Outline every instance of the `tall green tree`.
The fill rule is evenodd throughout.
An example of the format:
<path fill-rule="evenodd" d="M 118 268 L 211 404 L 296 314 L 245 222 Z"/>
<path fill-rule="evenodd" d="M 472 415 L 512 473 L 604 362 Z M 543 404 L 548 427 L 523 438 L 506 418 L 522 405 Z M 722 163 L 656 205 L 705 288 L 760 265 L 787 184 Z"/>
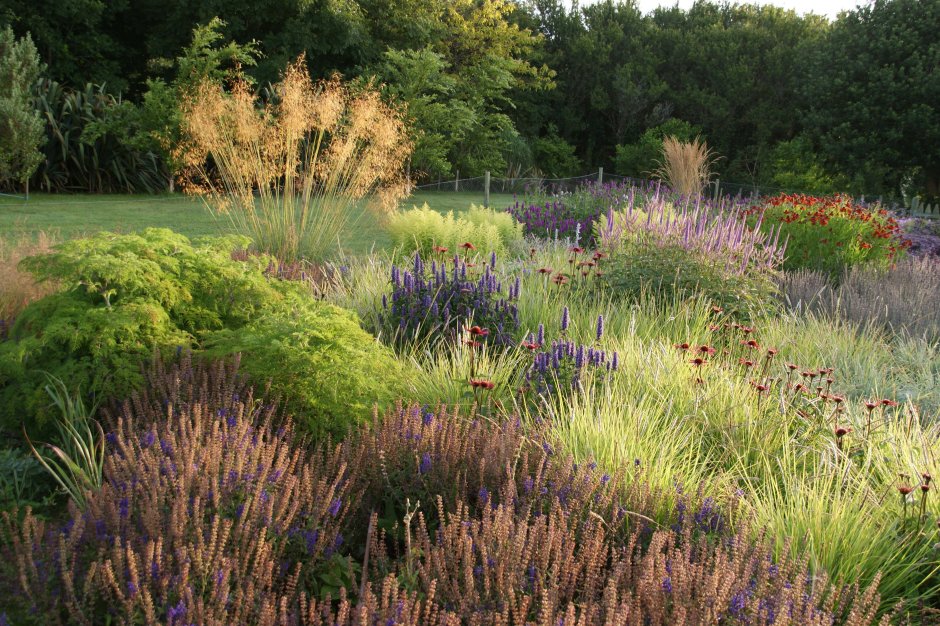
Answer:
<path fill-rule="evenodd" d="M 32 103 L 33 90 L 44 68 L 40 61 L 38 52 L 29 34 L 18 40 L 12 29 L 8 27 L 0 31 L 0 184 L 18 183 L 26 184 L 42 160 L 42 154 L 39 149 L 44 141 L 44 127 L 42 118 Z"/>
<path fill-rule="evenodd" d="M 806 58 L 807 74 L 804 84 L 805 109 L 804 116 L 807 129 L 830 162 L 840 171 L 854 177 L 854 188 L 860 192 L 896 194 L 904 182 L 912 182 L 918 190 L 934 198 L 940 197 L 940 38 L 936 27 L 940 24 L 940 0 L 877 0 L 873 3 L 840 16 L 823 44 Z"/>

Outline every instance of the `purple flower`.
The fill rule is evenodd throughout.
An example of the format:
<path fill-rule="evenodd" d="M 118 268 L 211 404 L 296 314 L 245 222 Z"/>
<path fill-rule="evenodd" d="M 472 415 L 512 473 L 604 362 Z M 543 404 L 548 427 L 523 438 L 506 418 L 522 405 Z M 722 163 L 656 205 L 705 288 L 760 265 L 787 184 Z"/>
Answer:
<path fill-rule="evenodd" d="M 665 593 L 671 594 L 673 590 L 671 579 L 668 575 L 662 580 L 662 588 Z"/>
<path fill-rule="evenodd" d="M 342 503 L 341 499 L 336 499 L 332 501 L 332 502 L 328 510 L 332 517 L 336 518 L 341 509 Z"/>
<path fill-rule="evenodd" d="M 564 332 L 568 329 L 570 322 L 570 317 L 569 310 L 567 306 L 565 306 L 562 311 L 561 324 L 561 331 Z"/>
<path fill-rule="evenodd" d="M 490 497 L 490 493 L 486 487 L 481 487 L 478 493 L 478 498 L 481 505 L 486 505 L 489 501 Z"/>
<path fill-rule="evenodd" d="M 419 467 L 419 474 L 424 474 L 428 473 L 431 469 L 432 465 L 432 460 L 430 454 L 427 452 L 423 454 Z"/>
<path fill-rule="evenodd" d="M 177 618 L 181 619 L 185 616 L 186 612 L 186 606 L 181 598 L 177 605 L 173 607 L 170 607 L 167 611 L 167 618 L 169 623 L 173 624 Z"/>
<path fill-rule="evenodd" d="M 603 315 L 599 315 L 597 321 L 596 334 L 596 338 L 598 342 L 602 339 L 604 332 L 604 319 Z"/>
<path fill-rule="evenodd" d="M 145 449 L 153 445 L 156 439 L 155 435 L 151 430 L 141 435 L 140 441 L 141 447 Z"/>
<path fill-rule="evenodd" d="M 127 497 L 122 497 L 119 501 L 119 514 L 122 519 L 126 519 L 129 514 L 129 501 Z"/>

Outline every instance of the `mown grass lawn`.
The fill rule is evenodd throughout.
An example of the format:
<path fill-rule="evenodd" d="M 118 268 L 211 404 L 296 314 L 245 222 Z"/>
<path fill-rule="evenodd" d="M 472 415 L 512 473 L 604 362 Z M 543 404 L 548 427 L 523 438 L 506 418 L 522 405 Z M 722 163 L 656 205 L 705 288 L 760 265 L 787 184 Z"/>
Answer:
<path fill-rule="evenodd" d="M 230 224 L 227 218 L 213 215 L 201 200 L 180 194 L 168 195 L 78 195 L 34 194 L 27 200 L 5 197 L 0 198 L 0 236 L 16 239 L 43 231 L 63 239 L 105 231 L 127 233 L 150 227 L 166 227 L 190 237 L 229 232 Z M 363 253 L 390 245 L 390 240 L 376 215 L 363 211 L 342 237 L 344 249 L 353 253 Z M 418 192 L 402 201 L 400 205 L 403 209 L 426 203 L 434 209 L 443 212 L 466 209 L 472 204 L 483 204 L 482 194 L 469 192 Z M 508 206 L 513 197 L 508 194 L 492 194 L 491 207 L 498 208 Z"/>

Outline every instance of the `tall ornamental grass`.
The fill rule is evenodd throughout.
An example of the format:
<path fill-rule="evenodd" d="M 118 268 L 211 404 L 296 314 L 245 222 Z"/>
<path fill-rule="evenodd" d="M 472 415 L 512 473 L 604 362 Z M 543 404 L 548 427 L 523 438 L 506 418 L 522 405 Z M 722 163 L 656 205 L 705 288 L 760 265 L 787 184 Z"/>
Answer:
<path fill-rule="evenodd" d="M 257 248 L 287 262 L 302 258 L 321 262 L 358 211 L 358 203 L 366 199 L 389 211 L 408 190 L 401 168 L 411 149 L 401 113 L 382 101 L 379 92 L 370 86 L 354 89 L 335 78 L 317 83 L 311 81 L 303 57 L 288 67 L 275 88 L 273 101 L 261 103 L 246 78 L 237 78 L 229 91 L 212 82 L 204 82 L 182 103 L 182 127 L 184 139 L 175 156 L 183 165 L 182 175 L 189 191 L 203 196 L 214 211 L 228 216 L 237 231 L 252 238 Z"/>
<path fill-rule="evenodd" d="M 709 179 L 711 167 L 715 160 L 714 154 L 708 147 L 705 141 L 698 137 L 689 142 L 684 142 L 673 136 L 667 136 L 663 138 L 662 157 L 656 172 L 657 176 L 663 180 L 674 190 L 687 198 L 692 198 L 700 196 Z"/>

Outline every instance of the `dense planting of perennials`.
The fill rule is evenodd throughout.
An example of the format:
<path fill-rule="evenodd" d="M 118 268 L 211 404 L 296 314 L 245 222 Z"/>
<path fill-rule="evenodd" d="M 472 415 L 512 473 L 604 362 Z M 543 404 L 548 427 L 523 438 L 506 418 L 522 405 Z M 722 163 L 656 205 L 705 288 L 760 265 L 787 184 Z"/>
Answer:
<path fill-rule="evenodd" d="M 486 329 L 486 333 L 477 333 L 472 340 L 506 346 L 514 344 L 512 333 L 519 325 L 519 316 L 516 302 L 519 296 L 520 284 L 518 277 L 509 284 L 508 295 L 504 295 L 502 281 L 496 274 L 496 256 L 493 252 L 488 260 L 478 264 L 467 258 L 456 255 L 450 260 L 432 260 L 429 266 L 418 253 L 414 256 L 411 269 L 403 269 L 396 265 L 391 268 L 391 296 L 383 295 L 379 325 L 399 344 L 422 341 L 438 337 L 454 338 L 462 330 L 471 326 Z M 448 252 L 446 248 L 438 247 L 434 249 L 441 257 Z M 471 243 L 460 246 L 469 254 L 474 248 Z"/>
<path fill-rule="evenodd" d="M 594 345 L 580 344 L 567 338 L 566 334 L 570 321 L 569 309 L 564 306 L 561 319 L 561 336 L 546 346 L 544 325 L 540 324 L 535 334 L 531 333 L 523 345 L 533 353 L 533 360 L 525 375 L 526 389 L 540 396 L 551 396 L 569 389 L 580 390 L 587 384 L 603 380 L 618 370 L 619 358 L 617 352 L 610 353 Z M 596 333 L 596 342 L 600 342 L 604 333 L 604 316 L 599 316 L 597 320 Z"/>
<path fill-rule="evenodd" d="M 597 235 L 602 248 L 615 249 L 630 242 L 651 243 L 660 247 L 677 246 L 708 258 L 723 260 L 727 270 L 740 276 L 750 271 L 772 271 L 783 263 L 787 242 L 781 241 L 779 228 L 767 232 L 761 231 L 759 222 L 752 227 L 740 219 L 737 211 L 723 205 L 713 206 L 700 203 L 678 206 L 666 202 L 663 197 L 653 197 L 641 208 L 631 201 L 620 211 L 608 210 L 606 220 L 600 221 Z"/>

